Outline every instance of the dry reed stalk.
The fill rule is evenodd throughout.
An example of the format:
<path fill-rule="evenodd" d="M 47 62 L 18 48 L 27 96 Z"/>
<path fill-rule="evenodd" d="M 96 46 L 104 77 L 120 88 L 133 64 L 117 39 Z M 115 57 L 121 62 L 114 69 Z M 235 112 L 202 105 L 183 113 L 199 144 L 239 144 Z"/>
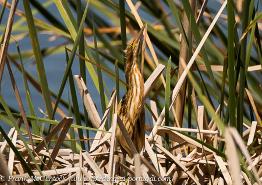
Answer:
<path fill-rule="evenodd" d="M 18 88 L 17 84 L 12 71 L 11 66 L 8 60 L 7 61 L 7 66 L 8 70 L 12 85 L 13 90 L 15 94 L 16 99 L 18 104 L 19 110 L 21 113 L 22 118 L 26 128 L 28 136 L 29 136 L 29 139 L 32 146 L 34 146 L 34 145 L 31 132 L 30 130 L 30 126 L 28 120 L 26 116 L 26 113 L 23 105 L 21 96 L 19 91 Z"/>
<path fill-rule="evenodd" d="M 14 17 L 14 13 L 15 13 L 18 1 L 19 0 L 13 0 L 11 6 L 6 27 L 5 32 L 3 36 L 1 41 L 0 56 L 0 82 L 2 81 L 2 77 L 4 69 L 5 64 L 6 62 L 7 52 L 9 44 L 9 42 L 12 30 L 13 23 Z"/>
<path fill-rule="evenodd" d="M 225 8 L 227 4 L 227 1 L 224 1 L 218 12 L 214 18 L 200 42 L 192 56 L 184 70 L 179 79 L 175 87 L 172 92 L 172 101 L 170 106 L 169 109 L 171 109 L 183 83 L 196 58 L 204 44 L 217 21 L 221 14 Z M 153 129 L 149 136 L 149 141 L 152 142 L 157 131 L 158 126 L 162 125 L 162 124 L 164 120 L 165 113 L 165 109 L 164 107 L 160 114 L 156 124 Z"/>
<path fill-rule="evenodd" d="M 188 18 L 185 11 L 184 11 L 182 15 L 182 23 L 186 38 L 185 37 L 181 35 L 180 49 L 179 58 L 178 79 L 179 79 L 183 72 L 185 67 L 187 64 L 189 60 L 189 53 L 192 53 L 189 51 L 190 45 L 189 47 L 188 43 L 192 43 L 192 33 L 189 22 Z M 177 96 L 177 98 L 175 104 L 176 117 L 177 117 L 178 124 L 177 126 L 175 122 L 174 125 L 175 126 L 181 127 L 183 123 L 184 107 L 185 106 L 186 94 L 187 81 L 186 78 L 180 88 L 180 90 Z M 194 0 L 190 0 L 189 2 L 193 13 L 195 12 L 196 8 L 196 1 Z"/>
<path fill-rule="evenodd" d="M 88 116 L 94 128 L 99 128 L 101 121 L 101 119 L 96 108 L 94 103 L 88 90 L 81 76 L 77 75 L 74 76 L 74 77 L 77 83 L 81 97 L 83 100 L 86 110 L 88 114 Z"/>

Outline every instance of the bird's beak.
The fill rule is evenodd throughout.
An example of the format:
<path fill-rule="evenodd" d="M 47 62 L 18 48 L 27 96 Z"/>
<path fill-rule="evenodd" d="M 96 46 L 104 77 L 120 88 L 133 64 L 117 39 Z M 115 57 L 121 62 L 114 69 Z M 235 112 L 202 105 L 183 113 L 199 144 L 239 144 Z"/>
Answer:
<path fill-rule="evenodd" d="M 138 51 L 142 51 L 140 52 L 142 53 L 145 47 L 146 36 L 147 32 L 147 25 L 145 24 L 141 29 L 136 38 L 135 37 L 135 42 L 138 46 Z"/>
<path fill-rule="evenodd" d="M 134 41 L 134 43 L 136 47 L 135 52 L 134 52 L 137 57 L 137 61 L 136 62 L 140 63 L 140 70 L 143 71 L 144 65 L 144 52 L 146 44 L 147 25 L 145 24 L 140 31 Z"/>

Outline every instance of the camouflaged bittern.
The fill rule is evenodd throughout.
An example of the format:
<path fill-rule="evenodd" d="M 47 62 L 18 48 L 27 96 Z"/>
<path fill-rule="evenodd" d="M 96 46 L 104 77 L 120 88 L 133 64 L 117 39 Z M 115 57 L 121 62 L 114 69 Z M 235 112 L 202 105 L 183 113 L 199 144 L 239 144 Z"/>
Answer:
<path fill-rule="evenodd" d="M 119 103 L 118 110 L 118 115 L 122 121 L 138 152 L 140 152 L 144 146 L 145 138 L 144 105 L 144 80 L 140 70 L 139 65 L 143 62 L 144 58 L 145 42 L 145 38 L 147 29 L 145 25 L 135 38 L 131 41 L 127 47 L 126 52 L 125 74 L 127 86 L 127 91 L 121 102 Z M 123 151 L 127 153 L 131 158 L 132 156 L 131 150 L 129 147 L 119 127 L 116 127 L 116 136 L 119 143 Z"/>

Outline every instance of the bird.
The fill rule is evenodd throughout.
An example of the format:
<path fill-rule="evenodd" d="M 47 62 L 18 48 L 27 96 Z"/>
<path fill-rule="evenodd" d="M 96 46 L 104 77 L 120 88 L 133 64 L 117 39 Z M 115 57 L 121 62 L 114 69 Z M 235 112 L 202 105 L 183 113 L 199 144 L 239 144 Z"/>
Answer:
<path fill-rule="evenodd" d="M 138 152 L 140 152 L 144 146 L 145 140 L 145 128 L 144 97 L 144 78 L 139 66 L 144 63 L 145 42 L 147 30 L 147 26 L 145 24 L 139 32 L 135 38 L 131 40 L 127 47 L 125 51 L 125 57 L 126 57 L 124 69 L 127 87 L 127 91 L 120 102 L 118 106 L 117 114 L 122 121 L 126 129 Z M 132 157 L 132 153 L 130 148 L 125 139 L 118 125 L 116 131 L 116 137 L 121 147 L 122 151 Z"/>

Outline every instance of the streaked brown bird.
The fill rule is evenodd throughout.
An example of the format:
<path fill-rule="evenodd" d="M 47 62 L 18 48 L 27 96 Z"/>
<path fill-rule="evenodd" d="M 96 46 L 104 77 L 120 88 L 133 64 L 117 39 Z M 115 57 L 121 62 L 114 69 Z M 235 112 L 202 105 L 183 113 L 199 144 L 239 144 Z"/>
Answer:
<path fill-rule="evenodd" d="M 118 115 L 122 121 L 138 152 L 140 152 L 144 146 L 145 138 L 144 105 L 144 80 L 138 64 L 142 64 L 144 60 L 145 41 L 146 33 L 147 29 L 145 25 L 138 34 L 129 44 L 126 49 L 125 54 L 126 59 L 125 68 L 125 74 L 127 86 L 127 91 L 122 100 L 119 104 L 118 109 Z M 129 147 L 119 127 L 117 125 L 116 132 L 116 137 L 123 151 L 127 153 L 131 158 L 132 156 L 131 150 Z"/>

